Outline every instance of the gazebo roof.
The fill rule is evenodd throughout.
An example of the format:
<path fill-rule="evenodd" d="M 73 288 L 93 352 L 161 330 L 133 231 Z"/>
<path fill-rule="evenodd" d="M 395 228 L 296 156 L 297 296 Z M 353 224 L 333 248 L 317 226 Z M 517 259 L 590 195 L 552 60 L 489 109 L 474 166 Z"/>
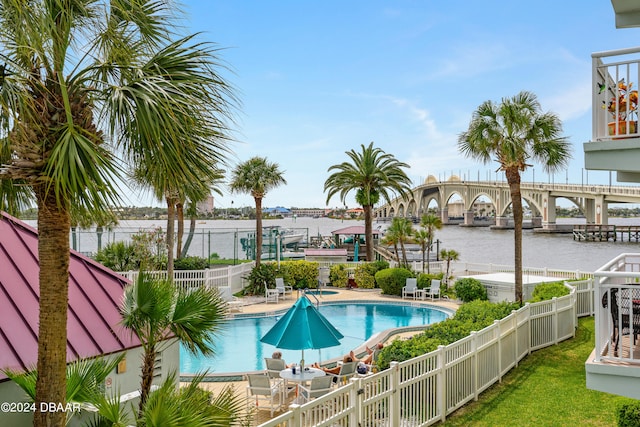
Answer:
<path fill-rule="evenodd" d="M 330 232 L 334 235 L 364 235 L 365 233 L 365 226 L 351 226 L 337 230 Z M 380 234 L 380 230 L 373 229 L 373 235 L 377 235 Z"/>
<path fill-rule="evenodd" d="M 0 304 L 2 311 L 0 318 L 0 368 L 23 369 L 33 369 L 37 361 L 38 337 L 39 291 L 38 235 L 36 229 L 1 211 L 0 222 Z M 70 257 L 69 299 L 67 327 L 67 361 L 114 353 L 140 345 L 138 338 L 126 331 L 119 325 L 121 318 L 118 307 L 122 299 L 123 290 L 128 280 L 87 257 L 71 250 Z M 0 371 L 0 382 L 8 379 Z"/>

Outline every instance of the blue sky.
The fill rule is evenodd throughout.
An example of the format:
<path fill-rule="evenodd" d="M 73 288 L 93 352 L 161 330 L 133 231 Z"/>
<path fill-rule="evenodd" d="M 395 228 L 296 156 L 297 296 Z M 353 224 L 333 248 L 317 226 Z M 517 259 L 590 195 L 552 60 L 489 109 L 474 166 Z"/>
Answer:
<path fill-rule="evenodd" d="M 544 111 L 554 111 L 563 120 L 564 132 L 575 147 L 569 169 L 550 178 L 538 165 L 524 174 L 523 180 L 544 181 L 579 183 L 585 180 L 582 146 L 591 136 L 591 53 L 636 46 L 640 37 L 640 29 L 615 29 L 613 9 L 609 1 L 562 0 L 510 1 L 407 1 L 283 1 L 186 0 L 187 32 L 203 32 L 201 38 L 223 46 L 222 57 L 234 71 L 223 73 L 236 88 L 243 105 L 237 114 L 235 161 L 244 161 L 253 156 L 263 156 L 280 165 L 288 184 L 266 194 L 263 206 L 327 207 L 323 186 L 329 166 L 348 160 L 345 152 L 371 142 L 412 167 L 406 171 L 416 185 L 430 175 L 445 179 L 454 174 L 473 179 L 495 177 L 496 163 L 485 165 L 463 157 L 457 150 L 457 136 L 466 129 L 473 111 L 485 100 L 497 101 L 526 89 L 537 94 Z M 224 187 L 224 197 L 216 197 L 217 207 L 254 205 L 250 195 L 230 194 Z M 608 184 L 609 172 L 588 172 L 588 183 Z M 327 206 L 342 206 L 337 196 Z M 346 205 L 356 206 L 352 193 Z"/>

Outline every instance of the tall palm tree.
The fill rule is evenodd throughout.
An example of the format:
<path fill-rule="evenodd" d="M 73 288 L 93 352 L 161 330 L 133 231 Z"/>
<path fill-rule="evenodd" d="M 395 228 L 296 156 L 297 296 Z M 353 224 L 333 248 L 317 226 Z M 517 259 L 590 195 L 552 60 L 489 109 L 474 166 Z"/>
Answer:
<path fill-rule="evenodd" d="M 212 139 L 211 135 L 226 135 L 232 95 L 214 70 L 220 67 L 216 49 L 212 45 L 179 35 L 173 0 L 161 0 L 136 2 L 115 0 L 22 1 L 0 0 L 0 136 L 0 152 L 10 151 L 10 161 L 4 163 L 0 177 L 28 186 L 35 196 L 38 209 L 40 306 L 35 425 L 64 426 L 65 412 L 39 412 L 40 402 L 65 403 L 66 329 L 67 321 L 70 206 L 82 206 L 89 210 L 103 211 L 118 203 L 121 191 L 114 182 L 125 182 L 120 171 L 132 164 L 161 164 L 168 179 L 199 178 L 182 158 L 194 152 L 216 154 L 220 139 Z M 200 137 L 180 139 L 192 133 Z"/>
<path fill-rule="evenodd" d="M 432 214 L 424 214 L 421 219 L 420 226 L 424 228 L 428 232 L 427 253 L 427 260 L 430 261 L 430 253 L 432 248 L 433 240 L 435 234 L 435 230 L 440 230 L 443 226 L 441 218 L 436 215 Z M 430 273 L 430 267 L 427 263 L 427 273 Z"/>
<path fill-rule="evenodd" d="M 400 249 L 402 254 L 402 259 L 401 266 L 408 267 L 407 257 L 405 243 L 409 242 L 414 232 L 412 224 L 409 219 L 400 217 L 394 217 L 389 227 L 386 231 L 386 235 L 391 235 L 390 239 L 400 245 Z"/>
<path fill-rule="evenodd" d="M 237 165 L 231 172 L 230 187 L 231 192 L 240 193 L 249 193 L 254 198 L 256 210 L 256 237 L 255 260 L 256 266 L 260 264 L 262 251 L 262 200 L 265 196 L 267 192 L 281 185 L 286 183 L 278 164 L 273 162 L 269 162 L 267 158 L 259 157 L 254 157 Z"/>
<path fill-rule="evenodd" d="M 458 141 L 459 150 L 467 156 L 488 163 L 494 160 L 498 162 L 500 170 L 504 171 L 509 186 L 514 219 L 514 245 L 515 297 L 516 301 L 522 303 L 522 224 L 523 216 L 520 183 L 521 173 L 529 166 L 528 162 L 533 161 L 541 163 L 546 171 L 552 172 L 565 167 L 570 157 L 570 143 L 562 135 L 562 123 L 556 114 L 543 112 L 535 94 L 524 91 L 511 98 L 503 98 L 500 104 L 489 101 L 483 102 L 473 114 L 468 130 L 460 134 Z"/>
<path fill-rule="evenodd" d="M 446 268 L 445 279 L 447 286 L 448 289 L 449 285 L 449 277 L 450 265 L 451 261 L 457 261 L 459 258 L 459 254 L 458 252 L 454 250 L 450 250 L 442 249 L 440 253 L 441 258 L 446 261 Z"/>
<path fill-rule="evenodd" d="M 429 245 L 430 237 L 429 232 L 425 229 L 420 229 L 415 231 L 414 238 L 415 242 L 419 244 L 421 249 L 422 257 L 422 272 L 425 273 L 426 255 L 427 249 Z"/>
<path fill-rule="evenodd" d="M 125 289 L 125 294 L 121 307 L 123 325 L 139 337 L 144 351 L 141 379 L 141 390 L 139 410 L 141 414 L 151 389 L 157 351 L 173 335 L 193 354 L 210 355 L 214 353 L 214 340 L 224 322 L 226 311 L 226 305 L 215 289 L 203 287 L 188 291 L 180 287 L 176 287 L 171 280 L 155 280 L 147 272 L 141 272 L 135 282 Z"/>
<path fill-rule="evenodd" d="M 408 164 L 398 161 L 393 155 L 386 153 L 381 148 L 374 148 L 372 141 L 366 148 L 363 143 L 359 153 L 354 150 L 346 152 L 351 162 L 345 162 L 329 167 L 328 172 L 335 171 L 325 180 L 324 189 L 327 194 L 327 204 L 334 195 L 339 193 L 341 202 L 346 203 L 346 197 L 352 190 L 356 190 L 355 201 L 362 206 L 364 211 L 365 229 L 366 257 L 367 261 L 373 261 L 373 244 L 372 213 L 374 205 L 382 198 L 390 204 L 390 194 L 398 193 L 403 196 L 410 192 L 410 180 L 402 168 L 409 168 Z"/>

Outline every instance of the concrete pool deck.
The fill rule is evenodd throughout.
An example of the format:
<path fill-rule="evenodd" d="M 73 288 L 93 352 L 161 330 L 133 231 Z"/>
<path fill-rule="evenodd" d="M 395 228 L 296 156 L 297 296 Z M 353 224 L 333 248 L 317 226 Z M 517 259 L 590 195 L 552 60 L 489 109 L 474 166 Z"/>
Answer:
<path fill-rule="evenodd" d="M 365 301 L 396 302 L 419 303 L 439 307 L 449 310 L 454 311 L 460 306 L 460 302 L 446 299 L 437 299 L 432 302 L 430 298 L 423 300 L 403 299 L 397 296 L 382 295 L 380 289 L 356 289 L 330 288 L 331 291 L 338 291 L 334 294 L 315 295 L 320 302 Z M 285 299 L 279 299 L 278 303 L 266 303 L 264 297 L 257 298 L 251 297 L 241 298 L 246 305 L 241 305 L 242 311 L 231 311 L 231 315 L 241 315 L 260 314 L 279 311 L 288 309 L 298 299 L 298 293 L 294 290 L 292 295 Z M 201 388 L 211 391 L 217 396 L 224 388 L 232 386 L 236 394 L 244 398 L 247 382 L 243 381 L 204 381 L 200 384 Z M 398 339 L 406 339 L 422 331 L 414 329 L 410 331 L 386 334 L 382 337 L 381 341 L 386 344 Z M 257 411 L 257 423 L 269 420 L 269 411 Z M 357 355 L 365 353 L 365 344 L 354 350 Z M 371 348 L 377 343 L 373 340 L 369 340 L 366 344 Z M 314 297 L 310 296 L 310 301 L 315 302 Z M 323 361 L 323 364 L 332 361 Z M 283 411 L 287 410 L 286 404 Z M 274 416 L 282 412 L 277 412 Z"/>

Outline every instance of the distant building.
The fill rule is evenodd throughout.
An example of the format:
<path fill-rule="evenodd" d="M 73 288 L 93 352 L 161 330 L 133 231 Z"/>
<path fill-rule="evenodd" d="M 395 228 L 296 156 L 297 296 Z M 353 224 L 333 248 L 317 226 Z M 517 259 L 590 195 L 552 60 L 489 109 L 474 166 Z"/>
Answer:
<path fill-rule="evenodd" d="M 291 211 L 293 214 L 299 217 L 325 217 L 332 210 L 325 208 L 292 208 Z"/>
<path fill-rule="evenodd" d="M 263 208 L 262 212 L 267 215 L 289 217 L 293 215 L 292 211 L 286 208 L 279 206 L 272 208 Z"/>
<path fill-rule="evenodd" d="M 196 208 L 199 213 L 212 213 L 214 210 L 214 197 L 210 194 L 207 199 L 203 201 L 198 202 Z"/>

